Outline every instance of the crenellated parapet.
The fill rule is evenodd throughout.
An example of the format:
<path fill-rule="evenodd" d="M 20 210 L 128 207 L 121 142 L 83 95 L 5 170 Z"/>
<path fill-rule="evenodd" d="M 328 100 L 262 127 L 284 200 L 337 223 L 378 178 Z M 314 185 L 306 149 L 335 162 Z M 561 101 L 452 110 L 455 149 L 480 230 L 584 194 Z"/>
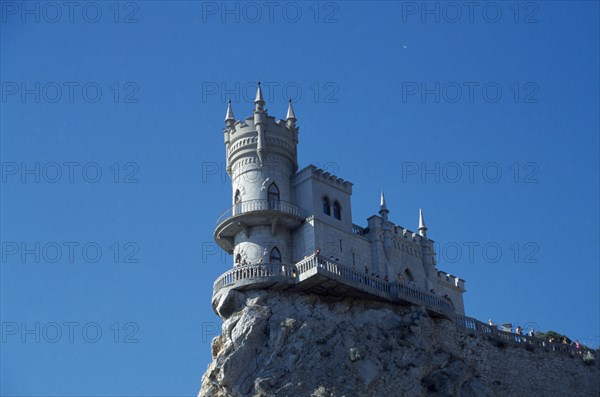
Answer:
<path fill-rule="evenodd" d="M 264 102 L 259 84 L 253 115 L 243 120 L 236 120 L 229 103 L 226 119 L 226 126 L 224 130 L 224 141 L 226 148 L 226 159 L 227 171 L 233 179 L 236 175 L 235 171 L 240 169 L 238 162 L 245 164 L 252 164 L 257 163 L 261 166 L 266 166 L 270 164 L 286 162 L 290 169 L 290 175 L 297 171 L 297 158 L 298 128 L 296 124 L 296 120 L 290 103 L 286 120 L 278 119 L 268 115 L 268 111 L 264 107 Z M 248 162 L 248 158 L 253 158 L 254 160 Z"/>
<path fill-rule="evenodd" d="M 333 184 L 343 190 L 348 194 L 352 194 L 352 188 L 353 184 L 348 181 L 338 177 L 331 173 L 324 170 L 313 165 L 306 167 L 311 170 L 315 179 L 320 180 L 329 184 Z"/>
<path fill-rule="evenodd" d="M 268 116 L 266 120 L 263 133 L 263 154 L 262 159 L 257 155 L 259 146 L 259 137 L 256 126 L 253 119 L 249 118 L 245 123 L 237 122 L 232 126 L 227 134 L 230 140 L 226 143 L 226 158 L 227 172 L 233 177 L 238 162 L 244 164 L 248 164 L 247 159 L 252 158 L 257 159 L 249 163 L 263 163 L 266 165 L 277 160 L 288 163 L 292 174 L 297 171 L 297 163 L 296 144 L 293 134 L 286 126 L 284 120 L 279 120 L 275 121 L 275 118 Z"/>
<path fill-rule="evenodd" d="M 447 273 L 443 271 L 437 270 L 437 278 L 438 282 L 442 283 L 442 285 L 446 285 L 450 287 L 455 288 L 461 292 L 465 292 L 465 281 L 460 278 Z"/>

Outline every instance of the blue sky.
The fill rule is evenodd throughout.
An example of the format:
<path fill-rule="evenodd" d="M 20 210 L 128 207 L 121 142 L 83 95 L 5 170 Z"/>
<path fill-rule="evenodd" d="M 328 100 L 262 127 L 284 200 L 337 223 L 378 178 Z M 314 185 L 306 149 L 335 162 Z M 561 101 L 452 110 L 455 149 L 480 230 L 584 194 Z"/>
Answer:
<path fill-rule="evenodd" d="M 256 80 L 263 80 L 269 114 L 284 118 L 288 96 L 294 99 L 300 132 L 300 165 L 317 164 L 354 183 L 353 218 L 361 226 L 378 210 L 379 191 L 384 188 L 392 221 L 416 230 L 419 208 L 423 208 L 431 237 L 437 242 L 439 268 L 466 279 L 465 310 L 473 317 L 555 330 L 593 346 L 599 345 L 599 11 L 598 2 L 479 2 L 472 9 L 435 2 L 390 2 L 326 2 L 237 3 L 205 2 L 83 2 L 71 10 L 59 3 L 1 1 L 1 233 L 2 249 L 0 306 L 2 327 L 0 395 L 12 396 L 195 396 L 210 358 L 210 339 L 219 333 L 220 321 L 210 307 L 213 280 L 230 267 L 231 259 L 218 251 L 212 239 L 215 219 L 230 203 L 230 184 L 225 175 L 222 131 L 227 99 L 231 97 L 236 117 L 250 116 Z"/>

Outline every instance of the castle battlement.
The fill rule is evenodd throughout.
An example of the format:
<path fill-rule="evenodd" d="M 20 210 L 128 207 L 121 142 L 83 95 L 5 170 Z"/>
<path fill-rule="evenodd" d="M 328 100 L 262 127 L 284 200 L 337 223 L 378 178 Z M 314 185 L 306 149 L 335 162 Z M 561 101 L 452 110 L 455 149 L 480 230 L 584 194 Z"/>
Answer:
<path fill-rule="evenodd" d="M 465 280 L 462 279 L 458 277 L 452 275 L 440 270 L 437 271 L 437 276 L 440 281 L 459 289 L 463 291 L 464 293 L 465 289 L 465 285 L 464 287 Z"/>
<path fill-rule="evenodd" d="M 292 184 L 295 186 L 309 178 L 313 178 L 317 180 L 327 184 L 327 185 L 334 186 L 342 190 L 346 194 L 350 195 L 352 192 L 352 188 L 353 184 L 350 182 L 326 171 L 311 164 L 300 170 L 293 178 Z"/>

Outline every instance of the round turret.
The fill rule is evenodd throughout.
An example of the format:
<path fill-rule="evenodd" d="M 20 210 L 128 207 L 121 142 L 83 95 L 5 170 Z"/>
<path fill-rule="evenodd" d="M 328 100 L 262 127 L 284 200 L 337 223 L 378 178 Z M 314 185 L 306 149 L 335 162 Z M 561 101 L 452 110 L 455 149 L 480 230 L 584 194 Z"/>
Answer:
<path fill-rule="evenodd" d="M 229 103 L 226 118 L 225 138 L 227 166 L 227 171 L 232 180 L 232 205 L 218 219 L 215 234 L 215 240 L 224 250 L 234 255 L 234 265 L 290 261 L 291 257 L 290 231 L 298 227 L 305 218 L 304 211 L 294 205 L 291 191 L 290 178 L 297 170 L 297 156 L 298 130 L 295 124 L 296 119 L 290 104 L 286 120 L 278 120 L 268 115 L 259 83 L 252 116 L 242 121 L 233 119 L 233 112 Z"/>

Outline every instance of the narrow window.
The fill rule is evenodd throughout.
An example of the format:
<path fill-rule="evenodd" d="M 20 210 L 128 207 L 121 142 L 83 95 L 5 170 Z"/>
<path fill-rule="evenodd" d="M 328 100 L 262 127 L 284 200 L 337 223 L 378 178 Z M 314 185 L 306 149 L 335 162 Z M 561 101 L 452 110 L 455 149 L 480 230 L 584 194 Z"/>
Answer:
<path fill-rule="evenodd" d="M 341 220 L 341 208 L 339 203 L 336 199 L 333 204 L 333 214 L 335 219 Z"/>
<path fill-rule="evenodd" d="M 270 253 L 269 262 L 274 263 L 281 263 L 282 261 L 281 253 L 280 252 L 277 247 L 274 247 L 271 251 Z"/>
<path fill-rule="evenodd" d="M 323 213 L 329 216 L 331 215 L 331 210 L 329 197 L 325 196 L 322 198 L 323 212 Z"/>
<path fill-rule="evenodd" d="M 238 188 L 238 190 L 236 190 L 234 197 L 234 206 L 233 215 L 235 215 L 241 213 L 241 193 Z"/>
<path fill-rule="evenodd" d="M 405 272 L 405 276 L 408 282 L 414 282 L 414 278 L 411 271 L 408 269 L 406 269 Z"/>
<path fill-rule="evenodd" d="M 236 255 L 235 262 L 237 265 L 241 264 L 241 256 L 239 253 Z"/>
<path fill-rule="evenodd" d="M 277 203 L 280 199 L 280 194 L 279 189 L 275 183 L 271 183 L 269 186 L 268 191 L 268 199 L 270 207 L 274 208 Z"/>

